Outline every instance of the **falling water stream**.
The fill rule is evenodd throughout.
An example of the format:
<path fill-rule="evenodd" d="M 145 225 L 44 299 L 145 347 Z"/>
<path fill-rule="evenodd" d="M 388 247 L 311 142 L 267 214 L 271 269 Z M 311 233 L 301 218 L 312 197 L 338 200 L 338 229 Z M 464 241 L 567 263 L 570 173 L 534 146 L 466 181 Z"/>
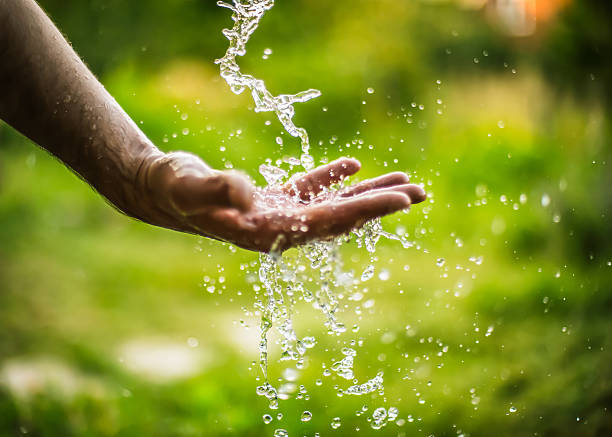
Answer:
<path fill-rule="evenodd" d="M 275 112 L 279 120 L 287 132 L 294 137 L 299 137 L 301 141 L 302 155 L 300 160 L 303 167 L 308 170 L 314 167 L 314 161 L 309 152 L 309 139 L 306 129 L 294 125 L 293 118 L 295 111 L 293 103 L 304 102 L 321 95 L 320 91 L 311 89 L 294 94 L 283 94 L 275 96 L 267 90 L 264 81 L 253 76 L 241 73 L 236 57 L 246 55 L 246 45 L 251 36 L 258 26 L 260 20 L 266 11 L 272 8 L 275 0 L 249 0 L 245 2 L 234 0 L 232 5 L 221 1 L 217 5 L 233 10 L 232 18 L 234 22 L 233 29 L 224 29 L 223 33 L 230 43 L 225 55 L 214 62 L 220 66 L 220 75 L 228 84 L 234 93 L 240 94 L 247 88 L 251 91 L 255 106 L 255 112 Z"/>
<path fill-rule="evenodd" d="M 304 358 L 307 350 L 315 346 L 316 340 L 313 336 L 300 337 L 294 328 L 292 318 L 295 304 L 301 300 L 312 305 L 323 314 L 327 331 L 330 335 L 339 336 L 348 330 L 338 316 L 340 301 L 360 293 L 364 283 L 374 276 L 374 254 L 378 240 L 383 237 L 399 241 L 405 247 L 412 247 L 413 243 L 405 237 L 383 231 L 380 220 L 373 220 L 347 236 L 338 237 L 330 241 L 315 241 L 298 247 L 295 257 L 287 257 L 278 253 L 260 254 L 258 276 L 261 286 L 256 296 L 255 308 L 260 317 L 259 365 L 263 375 L 263 383 L 257 387 L 257 394 L 267 398 L 271 409 L 277 409 L 279 401 L 288 397 L 283 389 L 272 385 L 268 377 L 269 333 L 274 328 L 280 336 L 280 360 L 294 362 L 297 369 L 304 368 Z M 241 72 L 236 58 L 246 54 L 246 44 L 258 25 L 265 12 L 274 6 L 274 0 L 233 0 L 232 4 L 218 1 L 218 5 L 232 10 L 233 28 L 222 30 L 230 43 L 225 55 L 215 61 L 219 65 L 221 77 L 226 81 L 234 93 L 239 94 L 249 89 L 254 100 L 256 112 L 274 112 L 287 132 L 301 141 L 301 157 L 288 160 L 291 165 L 301 165 L 306 171 L 314 167 L 314 160 L 309 153 L 309 138 L 306 129 L 294 125 L 293 118 L 295 111 L 293 105 L 320 96 L 320 91 L 312 89 L 293 94 L 274 95 L 267 89 L 263 80 Z M 350 381 L 345 388 L 338 388 L 339 395 L 361 395 L 377 392 L 382 394 L 384 390 L 384 376 L 382 370 L 360 383 L 353 372 L 357 351 L 351 347 L 344 347 L 341 352 L 343 357 L 326 368 L 326 374 L 334 373 L 341 378 Z M 344 270 L 339 248 L 353 239 L 370 254 L 370 262 L 359 275 Z M 285 170 L 268 164 L 260 165 L 260 171 L 269 185 L 281 184 L 290 176 Z M 388 410 L 379 407 L 372 416 L 371 425 L 375 430 L 397 417 L 397 410 L 392 407 Z M 306 410 L 301 417 L 301 421 L 309 421 L 313 415 Z M 333 418 L 332 429 L 340 426 L 340 418 Z M 289 435 L 282 429 L 276 429 L 275 436 Z M 272 420 L 270 415 L 264 415 L 264 423 Z"/>

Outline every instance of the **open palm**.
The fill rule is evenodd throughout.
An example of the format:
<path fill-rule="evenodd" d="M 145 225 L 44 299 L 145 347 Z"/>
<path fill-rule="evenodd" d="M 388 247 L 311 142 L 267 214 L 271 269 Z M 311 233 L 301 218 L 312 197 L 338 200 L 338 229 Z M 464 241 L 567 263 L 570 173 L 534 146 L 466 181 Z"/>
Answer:
<path fill-rule="evenodd" d="M 197 156 L 182 152 L 174 152 L 154 159 L 143 172 L 143 180 L 150 206 L 142 219 L 153 224 L 230 242 L 246 249 L 265 252 L 280 251 L 313 239 L 324 239 L 345 233 L 371 220 L 406 208 L 425 199 L 425 193 L 419 186 L 408 183 L 408 176 L 400 172 L 389 173 L 337 191 L 329 190 L 330 186 L 357 172 L 361 165 L 356 159 L 342 158 L 298 176 L 281 186 L 257 188 L 242 174 L 234 171 L 219 171 L 211 169 Z"/>

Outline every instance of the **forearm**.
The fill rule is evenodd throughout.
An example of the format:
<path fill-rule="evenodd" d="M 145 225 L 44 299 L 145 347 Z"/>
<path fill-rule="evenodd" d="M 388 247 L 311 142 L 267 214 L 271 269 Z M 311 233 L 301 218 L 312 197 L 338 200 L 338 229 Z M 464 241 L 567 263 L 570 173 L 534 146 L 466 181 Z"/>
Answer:
<path fill-rule="evenodd" d="M 0 118 L 60 159 L 120 209 L 128 214 L 138 217 L 140 212 L 133 209 L 138 202 L 137 176 L 145 159 L 161 154 L 104 88 L 84 64 L 51 21 L 33 0 L 0 0 Z"/>
<path fill-rule="evenodd" d="M 369 220 L 406 208 L 425 199 L 425 194 L 420 187 L 409 184 L 407 174 L 392 173 L 361 183 L 335 194 L 329 187 L 360 170 L 357 160 L 343 158 L 316 169 L 285 185 L 259 190 L 243 175 L 235 172 L 213 170 L 195 155 L 182 152 L 163 154 L 145 136 L 86 67 L 50 20 L 33 0 L 0 0 L 0 117 L 64 162 L 123 212 L 154 225 L 228 241 L 248 249 L 261 251 L 280 250 L 318 238 L 327 238 L 347 232 Z"/>

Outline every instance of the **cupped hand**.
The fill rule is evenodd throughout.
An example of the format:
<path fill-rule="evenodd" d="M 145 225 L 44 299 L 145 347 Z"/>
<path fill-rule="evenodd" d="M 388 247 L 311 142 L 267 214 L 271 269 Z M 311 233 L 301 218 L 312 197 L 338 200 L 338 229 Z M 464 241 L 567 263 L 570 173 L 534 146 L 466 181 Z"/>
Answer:
<path fill-rule="evenodd" d="M 339 235 L 361 226 L 367 221 L 407 208 L 412 204 L 421 202 L 427 197 L 422 188 L 409 182 L 408 176 L 400 172 L 391 173 L 335 191 L 329 188 L 361 169 L 357 159 L 342 158 L 303 174 L 295 176 L 283 185 L 257 189 L 243 174 L 233 171 L 220 171 L 209 168 L 198 156 L 183 152 L 174 152 L 146 161 L 138 179 L 144 189 L 144 213 L 137 216 L 148 223 L 229 242 L 246 249 L 265 252 L 282 250 L 315 239 L 324 239 Z"/>

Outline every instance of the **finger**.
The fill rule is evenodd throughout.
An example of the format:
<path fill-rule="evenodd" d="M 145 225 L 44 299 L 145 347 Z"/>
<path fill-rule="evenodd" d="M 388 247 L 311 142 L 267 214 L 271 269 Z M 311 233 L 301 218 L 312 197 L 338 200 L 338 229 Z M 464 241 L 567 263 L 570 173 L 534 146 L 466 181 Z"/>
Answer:
<path fill-rule="evenodd" d="M 426 194 L 422 187 L 414 184 L 402 184 L 382 188 L 372 189 L 356 196 L 350 196 L 353 198 L 357 198 L 368 195 L 384 193 L 391 192 L 397 192 L 402 193 L 406 195 L 410 198 L 411 204 L 420 203 L 426 199 Z"/>
<path fill-rule="evenodd" d="M 346 200 L 327 203 L 305 208 L 307 231 L 302 234 L 301 239 L 325 238 L 342 234 L 362 225 L 368 221 L 409 207 L 411 203 L 410 199 L 405 193 L 390 191 L 364 195 Z"/>
<path fill-rule="evenodd" d="M 357 172 L 361 166 L 358 160 L 351 158 L 341 158 L 326 165 L 317 168 L 293 181 L 285 186 L 288 191 L 292 191 L 296 188 L 301 199 L 306 201 L 311 199 L 321 192 L 325 187 L 329 187 L 331 184 L 339 182 L 345 178 Z"/>
<path fill-rule="evenodd" d="M 394 172 L 360 182 L 349 187 L 340 195 L 343 197 L 348 197 L 356 195 L 375 189 L 406 184 L 409 182 L 409 176 L 402 172 Z"/>
<path fill-rule="evenodd" d="M 253 203 L 254 188 L 246 177 L 236 172 L 218 172 L 208 176 L 201 176 L 194 174 L 188 174 L 172 181 L 170 188 L 170 198 L 176 209 L 186 215 L 194 215 L 199 214 L 213 207 L 220 207 L 233 208 L 243 211 L 249 210 Z"/>
<path fill-rule="evenodd" d="M 421 186 L 413 184 L 409 184 L 407 188 L 406 194 L 410 197 L 412 204 L 420 203 L 426 200 L 427 195 L 425 191 Z"/>

